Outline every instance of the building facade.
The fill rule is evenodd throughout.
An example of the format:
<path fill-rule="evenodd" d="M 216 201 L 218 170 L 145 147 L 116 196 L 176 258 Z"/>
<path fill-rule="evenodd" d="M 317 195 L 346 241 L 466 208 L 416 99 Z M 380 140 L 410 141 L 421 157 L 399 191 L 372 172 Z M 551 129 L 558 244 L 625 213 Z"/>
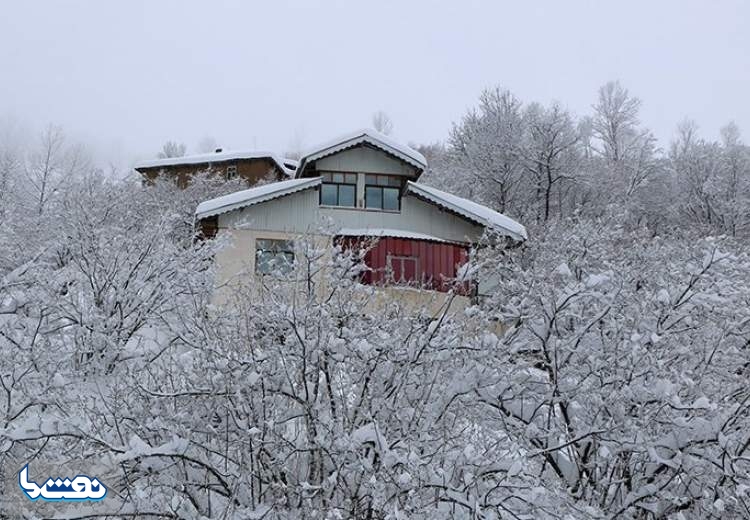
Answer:
<path fill-rule="evenodd" d="M 470 251 L 488 229 L 519 243 L 527 238 L 525 227 L 511 219 L 486 207 L 417 182 L 427 165 L 421 154 L 372 130 L 361 130 L 316 147 L 303 155 L 292 179 L 264 185 L 203 202 L 197 208 L 196 221 L 202 228 L 229 238 L 229 244 L 217 256 L 222 286 L 246 278 L 277 274 L 293 265 L 296 257 L 295 242 L 301 236 L 314 237 L 331 245 L 364 249 L 367 269 L 360 278 L 363 283 L 394 289 L 409 288 L 411 297 L 420 293 L 459 293 L 467 297 L 477 288 L 458 280 L 461 268 L 469 258 Z"/>
<path fill-rule="evenodd" d="M 243 179 L 251 186 L 262 180 L 271 181 L 280 181 L 294 177 L 298 161 L 281 157 L 271 152 L 257 151 L 224 151 L 218 148 L 214 153 L 202 154 L 179 157 L 142 161 L 135 166 L 135 170 L 141 174 L 146 182 L 153 182 L 159 177 L 172 179 L 181 187 L 186 187 L 192 177 L 201 172 L 207 172 L 212 175 L 216 175 L 229 180 L 237 178 Z"/>

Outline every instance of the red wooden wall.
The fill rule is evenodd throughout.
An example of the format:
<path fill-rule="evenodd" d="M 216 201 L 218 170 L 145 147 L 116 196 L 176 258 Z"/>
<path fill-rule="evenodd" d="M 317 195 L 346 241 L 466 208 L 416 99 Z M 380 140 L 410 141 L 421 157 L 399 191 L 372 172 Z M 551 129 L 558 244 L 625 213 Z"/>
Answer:
<path fill-rule="evenodd" d="M 444 292 L 456 287 L 454 280 L 458 270 L 468 259 L 468 246 L 463 245 L 411 239 L 383 237 L 373 243 L 373 237 L 346 237 L 342 242 L 346 248 L 363 247 L 372 247 L 365 255 L 365 263 L 371 269 L 362 276 L 362 283 L 377 285 L 405 285 L 416 286 Z M 469 294 L 469 284 L 463 284 L 456 289 L 464 294 Z"/>

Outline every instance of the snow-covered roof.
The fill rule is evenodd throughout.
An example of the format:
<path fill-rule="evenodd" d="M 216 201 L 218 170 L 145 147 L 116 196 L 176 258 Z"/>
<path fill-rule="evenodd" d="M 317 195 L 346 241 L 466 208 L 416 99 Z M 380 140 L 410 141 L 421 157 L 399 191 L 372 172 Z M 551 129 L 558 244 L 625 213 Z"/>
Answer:
<path fill-rule="evenodd" d="M 407 193 L 416 196 L 488 228 L 496 230 L 517 240 L 525 240 L 529 237 L 524 226 L 510 218 L 485 206 L 423 184 L 407 182 Z M 322 181 L 320 177 L 295 179 L 272 183 L 244 190 L 199 203 L 195 213 L 197 219 L 206 218 L 268 201 L 320 185 Z M 446 242 L 446 240 L 434 236 L 412 231 L 389 228 L 343 228 L 337 234 L 345 236 L 382 236 Z"/>
<path fill-rule="evenodd" d="M 426 185 L 408 181 L 408 192 L 425 199 L 442 207 L 489 228 L 495 229 L 508 235 L 517 240 L 525 240 L 529 237 L 524 226 L 510 218 L 485 206 Z"/>
<path fill-rule="evenodd" d="M 296 166 L 298 162 L 292 159 L 284 158 L 270 151 L 246 150 L 235 150 L 233 151 L 226 151 L 191 155 L 187 156 L 160 159 L 144 160 L 135 165 L 135 169 L 165 167 L 170 166 L 214 163 L 246 159 L 258 159 L 267 158 L 272 160 L 279 168 L 283 172 L 292 177 L 296 168 L 290 168 L 287 164 Z"/>
<path fill-rule="evenodd" d="M 427 166 L 426 158 L 417 151 L 375 130 L 366 128 L 355 131 L 314 147 L 304 152 L 297 172 L 298 176 L 304 168 L 304 165 L 310 162 L 358 145 L 365 143 L 383 150 L 412 165 L 421 170 L 425 170 Z"/>
<path fill-rule="evenodd" d="M 195 217 L 200 219 L 224 213 L 270 200 L 317 186 L 321 183 L 321 178 L 294 179 L 272 183 L 236 192 L 200 203 L 196 210 Z"/>
<path fill-rule="evenodd" d="M 349 228 L 343 228 L 336 233 L 341 236 L 352 236 L 363 237 L 365 236 L 380 237 L 405 238 L 410 239 L 432 241 L 445 243 L 449 241 L 430 235 L 417 232 L 403 230 L 382 228 L 361 228 L 357 229 Z"/>

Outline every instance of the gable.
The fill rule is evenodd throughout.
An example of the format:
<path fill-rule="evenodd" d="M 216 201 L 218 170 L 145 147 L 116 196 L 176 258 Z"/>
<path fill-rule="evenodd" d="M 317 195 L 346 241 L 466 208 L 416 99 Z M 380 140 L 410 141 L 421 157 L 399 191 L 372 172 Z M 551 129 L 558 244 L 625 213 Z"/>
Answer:
<path fill-rule="evenodd" d="M 317 146 L 304 153 L 296 173 L 297 177 L 315 176 L 315 166 L 317 162 L 329 157 L 341 154 L 346 151 L 354 149 L 369 149 L 382 153 L 369 157 L 382 164 L 382 160 L 378 157 L 383 156 L 396 160 L 400 165 L 393 170 L 381 173 L 390 173 L 397 174 L 404 171 L 413 171 L 413 173 L 400 173 L 416 179 L 427 167 L 426 160 L 422 154 L 415 150 L 394 140 L 389 137 L 371 129 L 362 129 Z M 367 159 L 364 155 L 358 158 L 359 162 Z M 405 170 L 403 165 L 407 165 L 410 169 Z M 358 173 L 369 173 L 365 170 Z M 346 160 L 353 160 L 349 156 Z"/>
<path fill-rule="evenodd" d="M 315 171 L 354 172 L 381 174 L 392 174 L 406 176 L 413 178 L 417 177 L 419 173 L 415 167 L 397 158 L 383 150 L 374 148 L 362 143 L 350 149 L 339 151 L 315 161 Z"/>

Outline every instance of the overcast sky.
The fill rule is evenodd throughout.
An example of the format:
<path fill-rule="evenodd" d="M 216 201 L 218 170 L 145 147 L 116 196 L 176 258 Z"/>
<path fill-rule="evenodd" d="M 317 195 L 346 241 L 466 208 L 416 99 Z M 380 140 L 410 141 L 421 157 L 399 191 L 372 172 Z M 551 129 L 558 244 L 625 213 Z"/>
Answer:
<path fill-rule="evenodd" d="M 720 126 L 733 119 L 750 137 L 750 2 L 745 0 L 665 1 L 426 1 L 309 2 L 191 1 L 62 1 L 0 0 L 0 115 L 13 117 L 34 129 L 51 122 L 63 125 L 71 135 L 94 144 L 99 155 L 126 162 L 153 156 L 167 138 L 181 141 L 194 150 L 202 137 L 212 136 L 226 148 L 288 149 L 297 140 L 306 146 L 369 124 L 373 111 L 384 109 L 394 122 L 394 136 L 405 141 L 430 142 L 446 138 L 450 125 L 474 104 L 483 87 L 501 84 L 526 101 L 560 101 L 578 115 L 588 113 L 601 83 L 616 78 L 644 101 L 642 120 L 666 144 L 679 120 L 687 116 L 697 120 L 705 136 L 716 138 Z"/>

